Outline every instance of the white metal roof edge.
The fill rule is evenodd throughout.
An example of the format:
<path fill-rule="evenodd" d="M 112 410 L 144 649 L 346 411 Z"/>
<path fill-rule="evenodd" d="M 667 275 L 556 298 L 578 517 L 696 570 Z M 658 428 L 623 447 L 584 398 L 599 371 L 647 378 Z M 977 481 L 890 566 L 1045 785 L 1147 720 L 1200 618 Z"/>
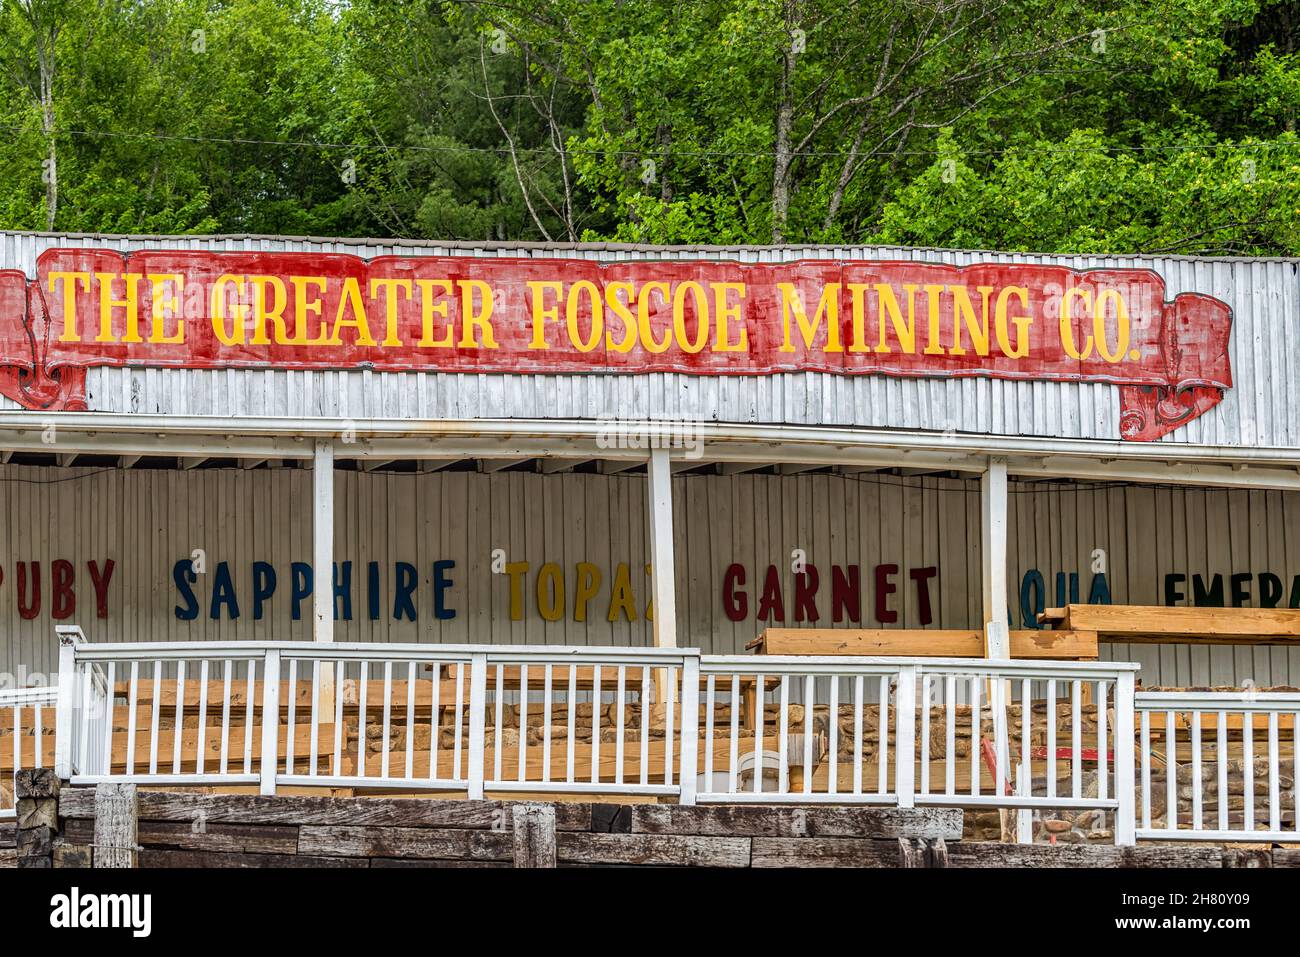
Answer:
<path fill-rule="evenodd" d="M 1169 261 L 1217 263 L 1265 263 L 1300 264 L 1300 257 L 1225 257 L 1117 252 L 1058 252 L 885 245 L 868 243 L 753 245 L 662 245 L 610 242 L 568 242 L 435 240 L 393 237 L 331 237 L 242 233 L 222 234 L 143 234 L 69 233 L 34 231 L 0 230 L 0 236 L 77 240 L 152 242 L 182 241 L 189 242 L 263 241 L 366 246 L 401 246 L 463 250 L 539 252 L 588 251 L 628 252 L 650 254 L 787 252 L 792 253 L 869 249 L 885 254 L 947 254 L 1038 257 L 1060 259 L 1082 257 L 1144 261 L 1148 262 Z"/>

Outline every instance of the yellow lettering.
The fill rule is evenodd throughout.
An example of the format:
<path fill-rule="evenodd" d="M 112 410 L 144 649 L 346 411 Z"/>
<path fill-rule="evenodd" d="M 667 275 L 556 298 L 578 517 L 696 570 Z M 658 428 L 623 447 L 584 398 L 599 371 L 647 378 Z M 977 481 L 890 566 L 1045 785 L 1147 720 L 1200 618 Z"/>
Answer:
<path fill-rule="evenodd" d="M 490 321 L 493 311 L 493 301 L 490 286 L 482 280 L 459 280 L 458 285 L 460 290 L 462 311 L 462 324 L 459 348 L 482 348 L 493 349 L 498 348 Z M 474 304 L 474 293 L 479 295 L 481 306 L 477 311 Z M 481 344 L 474 330 L 481 330 L 482 336 Z"/>
<path fill-rule="evenodd" d="M 586 562 L 579 562 L 576 567 L 577 575 L 574 603 L 574 620 L 578 622 L 586 621 L 586 612 L 588 603 L 598 592 L 602 578 L 600 570 L 596 565 Z"/>
<path fill-rule="evenodd" d="M 566 319 L 569 338 L 576 349 L 583 353 L 592 351 L 599 343 L 603 335 L 603 304 L 598 287 L 590 280 L 579 280 L 570 287 L 566 302 Z M 584 341 L 581 336 L 579 304 L 578 297 L 580 292 L 585 292 L 591 304 L 591 326 L 589 338 Z"/>
<path fill-rule="evenodd" d="M 608 284 L 605 288 L 605 298 L 608 309 L 622 321 L 625 332 L 623 339 L 615 344 L 610 332 L 606 331 L 606 348 L 611 351 L 622 353 L 630 352 L 635 345 L 637 337 L 637 326 L 635 317 L 629 307 L 632 294 L 633 283 L 625 281 L 616 281 Z M 617 295 L 619 291 L 627 293 L 627 298 L 621 298 Z"/>
<path fill-rule="evenodd" d="M 450 295 L 452 291 L 451 280 L 416 279 L 415 284 L 419 291 L 422 308 L 422 335 L 416 346 L 424 348 L 452 348 L 454 334 L 448 314 L 449 305 L 448 301 L 435 301 L 435 290 L 440 290 L 443 295 Z M 447 325 L 445 335 L 439 339 L 433 339 L 434 317 L 442 319 Z"/>
<path fill-rule="evenodd" d="M 953 344 L 949 351 L 950 355 L 961 356 L 966 354 L 966 350 L 962 345 L 962 326 L 969 332 L 971 343 L 977 355 L 986 357 L 989 353 L 989 298 L 993 287 L 983 286 L 977 288 L 982 297 L 981 325 L 976 325 L 974 309 L 966 286 L 950 286 L 950 290 L 954 303 L 953 326 Z"/>
<path fill-rule="evenodd" d="M 1117 363 L 1127 354 L 1130 337 L 1130 323 L 1125 302 L 1119 291 L 1114 289 L 1107 289 L 1100 292 L 1095 298 L 1093 331 L 1098 355 L 1108 363 Z M 1106 303 L 1113 299 L 1116 305 L 1117 335 L 1116 349 L 1110 352 L 1106 329 Z"/>
<path fill-rule="evenodd" d="M 824 315 L 827 325 L 827 340 L 823 352 L 842 352 L 838 318 L 838 302 L 841 286 L 837 283 L 827 284 L 823 290 L 814 316 L 810 323 L 794 283 L 778 283 L 781 298 L 783 329 L 783 344 L 778 350 L 784 352 L 795 352 L 791 339 L 791 314 L 793 314 L 806 349 L 811 350 Z"/>
<path fill-rule="evenodd" d="M 1015 326 L 1017 345 L 1013 348 L 1009 340 L 1008 317 L 1008 300 L 1014 295 L 1019 301 L 1021 309 L 1028 309 L 1028 291 L 1025 287 L 1009 286 L 1002 289 L 997 298 L 995 318 L 997 342 L 1003 354 L 1010 358 L 1021 358 L 1028 355 L 1030 345 L 1028 332 L 1028 328 L 1032 322 L 1032 316 L 1022 315 L 1011 317 L 1010 321 Z"/>
<path fill-rule="evenodd" d="M 269 344 L 272 340 L 268 336 L 266 327 L 268 320 L 274 325 L 274 342 L 281 343 L 290 342 L 283 314 L 287 306 L 287 290 L 283 281 L 279 277 L 266 275 L 258 276 L 250 275 L 247 280 L 252 292 L 252 317 L 253 333 L 249 344 Z M 272 293 L 272 304 L 268 309 L 266 292 L 269 287 Z"/>
<path fill-rule="evenodd" d="M 529 348 L 539 350 L 549 349 L 545 334 L 545 323 L 558 321 L 558 299 L 563 293 L 563 283 L 556 281 L 528 281 L 527 286 L 531 293 L 532 307 L 532 325 L 533 333 Z M 547 291 L 555 291 L 557 298 L 557 306 L 546 305 L 546 295 Z"/>
<path fill-rule="evenodd" d="M 113 298 L 112 287 L 116 275 L 106 273 L 95 273 L 95 279 L 99 286 L 100 324 L 96 342 L 111 343 L 117 341 L 128 343 L 138 343 L 143 341 L 139 331 L 138 283 L 143 278 L 141 274 L 127 273 L 121 276 L 125 288 L 124 299 Z M 124 331 L 120 341 L 113 336 L 112 311 L 119 307 L 125 311 Z"/>
<path fill-rule="evenodd" d="M 905 354 L 913 354 L 915 350 L 915 292 L 918 286 L 906 283 L 903 287 L 907 295 L 907 318 L 905 322 L 902 317 L 901 309 L 892 288 L 888 284 L 879 283 L 875 286 L 879 302 L 879 340 L 875 350 L 879 353 L 888 353 L 892 351 L 886 339 L 886 314 L 887 314 L 900 348 Z"/>
<path fill-rule="evenodd" d="M 680 349 L 687 354 L 696 354 L 702 351 L 707 341 L 709 333 L 709 318 L 706 292 L 698 282 L 688 281 L 678 284 L 673 293 L 673 329 Z M 693 340 L 688 337 L 685 325 L 685 300 L 688 293 L 694 298 L 696 325 L 696 335 Z"/>
<path fill-rule="evenodd" d="M 545 621 L 559 621 L 562 615 L 565 602 L 564 591 L 564 580 L 562 570 L 558 564 L 547 562 L 540 567 L 537 579 L 536 591 L 539 613 Z"/>
<path fill-rule="evenodd" d="M 79 282 L 87 293 L 90 288 L 90 274 L 86 272 L 51 272 L 49 276 L 51 294 L 56 292 L 55 284 L 60 282 L 64 283 L 63 294 L 63 330 L 59 338 L 59 342 L 81 342 L 77 322 L 75 286 Z"/>
<path fill-rule="evenodd" d="M 620 613 L 629 623 L 639 619 L 635 607 L 630 579 L 630 571 L 627 563 L 617 563 L 614 579 L 611 588 L 611 596 L 607 619 L 610 623 L 618 620 Z"/>
<path fill-rule="evenodd" d="M 713 352 L 748 352 L 747 327 L 740 325 L 739 341 L 734 344 L 730 342 L 728 329 L 731 322 L 741 320 L 740 305 L 729 300 L 729 293 L 736 293 L 738 299 L 743 299 L 746 291 L 745 283 L 736 282 L 710 283 L 714 293 L 714 310 L 716 315 L 717 329 Z"/>
<path fill-rule="evenodd" d="M 214 333 L 220 342 L 226 345 L 244 344 L 247 305 L 241 300 L 246 280 L 243 275 L 223 274 L 213 284 L 210 295 L 210 312 Z M 226 329 L 227 309 L 226 285 L 234 287 L 237 296 L 230 318 L 234 321 L 230 332 Z"/>
<path fill-rule="evenodd" d="M 290 342 L 299 345 L 320 345 L 328 342 L 322 319 L 323 304 L 320 294 L 313 299 L 308 292 L 309 285 L 315 287 L 318 293 L 323 294 L 327 287 L 327 281 L 322 277 L 289 276 L 289 282 L 294 292 L 294 331 Z M 309 314 L 316 318 L 316 337 L 308 339 L 307 324 Z"/>
<path fill-rule="evenodd" d="M 653 354 L 660 354 L 668 349 L 672 336 L 671 331 L 666 331 L 662 341 L 655 341 L 650 325 L 650 296 L 652 292 L 658 292 L 665 305 L 668 305 L 669 283 L 661 281 L 652 281 L 643 284 L 637 298 L 638 318 L 641 345 L 644 350 Z"/>
<path fill-rule="evenodd" d="M 1088 308 L 1092 301 L 1092 294 L 1090 290 L 1071 287 L 1063 292 L 1060 309 L 1060 332 L 1062 344 L 1068 356 L 1077 360 L 1086 360 L 1093 350 L 1093 338 L 1087 335 L 1085 349 L 1080 353 L 1075 342 L 1073 328 L 1073 318 L 1071 314 L 1071 302 L 1075 297 L 1082 301 L 1084 308 Z"/>
<path fill-rule="evenodd" d="M 149 274 L 145 277 L 150 284 L 150 296 L 152 305 L 150 342 L 168 344 L 182 343 L 184 339 L 184 326 L 180 303 L 185 278 L 180 274 Z M 176 331 L 171 337 L 164 334 L 169 310 L 176 319 Z M 173 284 L 171 290 L 167 291 L 165 287 L 169 283 Z"/>
<path fill-rule="evenodd" d="M 381 291 L 384 295 L 386 336 L 381 345 L 385 347 L 398 347 L 403 344 L 398 335 L 398 291 L 403 292 L 408 303 L 412 294 L 411 280 L 394 278 L 375 278 L 370 280 L 370 298 L 375 299 Z"/>

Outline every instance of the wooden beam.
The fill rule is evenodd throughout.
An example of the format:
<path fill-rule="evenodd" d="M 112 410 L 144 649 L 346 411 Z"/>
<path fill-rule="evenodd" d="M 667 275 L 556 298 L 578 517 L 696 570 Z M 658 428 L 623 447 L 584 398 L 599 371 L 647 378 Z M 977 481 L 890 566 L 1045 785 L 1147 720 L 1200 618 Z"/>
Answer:
<path fill-rule="evenodd" d="M 370 472 L 389 464 L 395 460 L 387 458 L 369 458 L 358 460 L 362 471 Z"/>
<path fill-rule="evenodd" d="M 207 460 L 206 456 L 202 457 L 197 456 L 193 457 L 182 457 L 178 458 L 178 468 L 182 470 L 190 470 L 197 467 Z"/>
<path fill-rule="evenodd" d="M 768 628 L 757 639 L 746 646 L 759 654 L 939 657 L 959 657 L 980 658 L 984 652 L 984 634 L 977 630 L 873 629 L 822 629 Z M 1036 630 L 1018 630 L 1009 632 L 1011 658 L 1085 660 L 1097 658 L 1097 633 Z"/>
<path fill-rule="evenodd" d="M 130 469 L 139 461 L 142 456 L 138 455 L 124 455 L 119 457 L 119 467 L 123 469 Z"/>
<path fill-rule="evenodd" d="M 528 461 L 533 457 L 529 457 L 500 459 L 482 458 L 478 460 L 478 472 L 487 473 L 501 471 Z"/>
<path fill-rule="evenodd" d="M 579 465 L 588 460 L 584 459 L 564 458 L 539 458 L 538 463 L 538 471 L 543 474 L 549 474 L 571 472 Z"/>
<path fill-rule="evenodd" d="M 598 464 L 598 471 L 602 474 L 608 475 L 626 472 L 637 468 L 645 464 L 645 461 L 640 459 L 628 459 L 626 460 L 601 460 Z"/>
<path fill-rule="evenodd" d="M 63 453 L 56 456 L 57 465 L 64 467 L 71 467 L 79 455 L 75 453 Z"/>
<path fill-rule="evenodd" d="M 241 458 L 238 463 L 242 469 L 249 470 L 257 468 L 260 465 L 268 461 L 266 458 Z"/>
<path fill-rule="evenodd" d="M 1237 607 L 1224 608 L 1072 604 L 1063 609 L 1050 609 L 1043 617 L 1054 616 L 1062 628 L 1097 632 L 1101 641 L 1182 643 L 1210 642 L 1218 644 L 1300 644 L 1300 610 Z"/>

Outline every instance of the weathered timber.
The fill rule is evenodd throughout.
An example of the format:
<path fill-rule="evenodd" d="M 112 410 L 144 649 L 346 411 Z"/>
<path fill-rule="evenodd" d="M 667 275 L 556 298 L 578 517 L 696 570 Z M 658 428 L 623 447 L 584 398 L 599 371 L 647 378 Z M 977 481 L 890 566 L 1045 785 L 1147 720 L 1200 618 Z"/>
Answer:
<path fill-rule="evenodd" d="M 386 857 L 482 860 L 513 860 L 513 834 L 508 831 L 386 827 L 327 826 L 305 825 L 299 829 L 298 853 L 326 857 Z"/>
<path fill-rule="evenodd" d="M 137 789 L 135 784 L 101 783 L 95 788 L 95 811 L 93 867 L 98 868 L 136 868 L 138 822 Z"/>
<path fill-rule="evenodd" d="M 1219 868 L 1223 866 L 1222 849 L 1215 847 L 1184 848 L 1161 845 L 1122 847 L 1098 845 L 1027 845 L 974 842 L 953 844 L 948 849 L 950 867 L 987 867 L 1044 868 L 1067 867 L 1146 868 Z"/>
<path fill-rule="evenodd" d="M 631 810 L 632 833 L 770 837 L 817 837 L 893 838 L 910 837 L 961 839 L 964 816 L 959 809 L 931 808 L 814 807 L 716 806 L 665 805 L 638 805 Z"/>
<path fill-rule="evenodd" d="M 65 837 L 64 841 L 56 843 L 54 850 L 53 863 L 54 868 L 91 868 L 93 864 L 93 847 L 89 844 L 80 844 L 68 843 Z"/>
<path fill-rule="evenodd" d="M 899 841 L 829 837 L 795 838 L 764 838 L 754 837 L 753 842 L 752 867 L 792 867 L 815 868 L 844 867 L 899 867 Z"/>
<path fill-rule="evenodd" d="M 612 864 L 666 866 L 745 867 L 750 863 L 751 842 L 749 838 L 673 835 L 629 834 L 599 834 L 576 832 L 565 832 L 557 835 L 557 861 L 562 864 Z"/>
<path fill-rule="evenodd" d="M 370 865 L 369 860 L 335 857 L 328 858 L 304 855 L 232 854 L 217 852 L 146 848 L 139 853 L 139 867 L 144 868 L 364 868 Z"/>
<path fill-rule="evenodd" d="M 16 847 L 17 841 L 17 828 L 16 823 L 0 823 L 0 848 L 12 848 Z"/>
<path fill-rule="evenodd" d="M 899 838 L 897 842 L 899 854 L 899 867 L 904 868 L 924 868 L 926 864 L 926 852 L 924 844 L 921 840 L 913 838 Z"/>
<path fill-rule="evenodd" d="M 1041 618 L 1063 629 L 1083 630 L 1097 633 L 1100 641 L 1147 642 L 1187 642 L 1208 641 L 1218 644 L 1295 644 L 1300 641 L 1300 609 L 1234 607 L 1230 608 L 1071 604 L 1062 609 L 1049 609 Z"/>
<path fill-rule="evenodd" d="M 556 864 L 556 834 L 554 805 L 531 803 L 523 803 L 512 806 L 513 834 L 513 864 L 515 868 L 554 868 Z"/>
<path fill-rule="evenodd" d="M 193 822 L 200 814 L 210 823 L 349 825 L 496 829 L 509 828 L 509 804 L 499 801 L 438 800 L 425 798 L 347 798 L 240 795 L 210 795 L 181 792 L 139 791 L 138 799 L 142 820 Z M 556 825 L 559 830 L 589 830 L 591 823 L 591 805 L 556 803 Z M 61 814 L 71 818 L 94 818 L 93 790 L 68 789 L 61 800 Z"/>
<path fill-rule="evenodd" d="M 18 770 L 14 777 L 17 816 L 15 846 L 17 867 L 48 869 L 53 867 L 53 853 L 58 826 L 61 783 L 51 768 Z"/>
<path fill-rule="evenodd" d="M 296 826 L 228 824 L 211 823 L 198 816 L 191 822 L 178 822 L 140 821 L 138 827 L 138 844 L 143 847 L 170 847 L 180 849 L 221 851 L 229 853 L 297 853 L 298 831 Z M 74 843 L 94 843 L 93 823 L 83 819 L 66 819 L 63 834 L 63 840 Z"/>
<path fill-rule="evenodd" d="M 1279 848 L 1272 849 L 1272 866 L 1276 868 L 1300 868 L 1300 848 L 1293 847 L 1285 848 Z"/>
<path fill-rule="evenodd" d="M 456 860 L 426 859 L 371 858 L 370 863 L 371 868 L 393 869 L 404 868 L 471 868 L 476 869 L 483 868 L 500 869 L 512 867 L 512 863 L 501 861 Z"/>

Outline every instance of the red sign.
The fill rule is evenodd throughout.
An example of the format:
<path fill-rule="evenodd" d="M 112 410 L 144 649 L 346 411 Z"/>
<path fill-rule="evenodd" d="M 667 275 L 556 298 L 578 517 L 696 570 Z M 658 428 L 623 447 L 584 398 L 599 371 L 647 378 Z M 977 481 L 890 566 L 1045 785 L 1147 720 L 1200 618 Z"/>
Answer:
<path fill-rule="evenodd" d="M 39 257 L 35 282 L 18 271 L 0 271 L 0 391 L 32 409 L 85 409 L 85 370 L 92 366 L 313 369 L 529 373 L 686 373 L 704 375 L 756 375 L 797 371 L 925 377 L 984 376 L 1008 379 L 1115 383 L 1120 387 L 1123 438 L 1155 439 L 1214 406 L 1232 384 L 1227 352 L 1232 316 L 1226 304 L 1205 295 L 1186 293 L 1167 303 L 1161 276 L 1147 269 L 1078 270 L 1032 264 L 981 264 L 964 267 L 912 262 L 807 260 L 777 265 L 707 261 L 601 262 L 573 259 L 435 257 L 363 259 L 342 254 L 148 251 L 125 254 L 101 249 L 53 249 Z"/>

